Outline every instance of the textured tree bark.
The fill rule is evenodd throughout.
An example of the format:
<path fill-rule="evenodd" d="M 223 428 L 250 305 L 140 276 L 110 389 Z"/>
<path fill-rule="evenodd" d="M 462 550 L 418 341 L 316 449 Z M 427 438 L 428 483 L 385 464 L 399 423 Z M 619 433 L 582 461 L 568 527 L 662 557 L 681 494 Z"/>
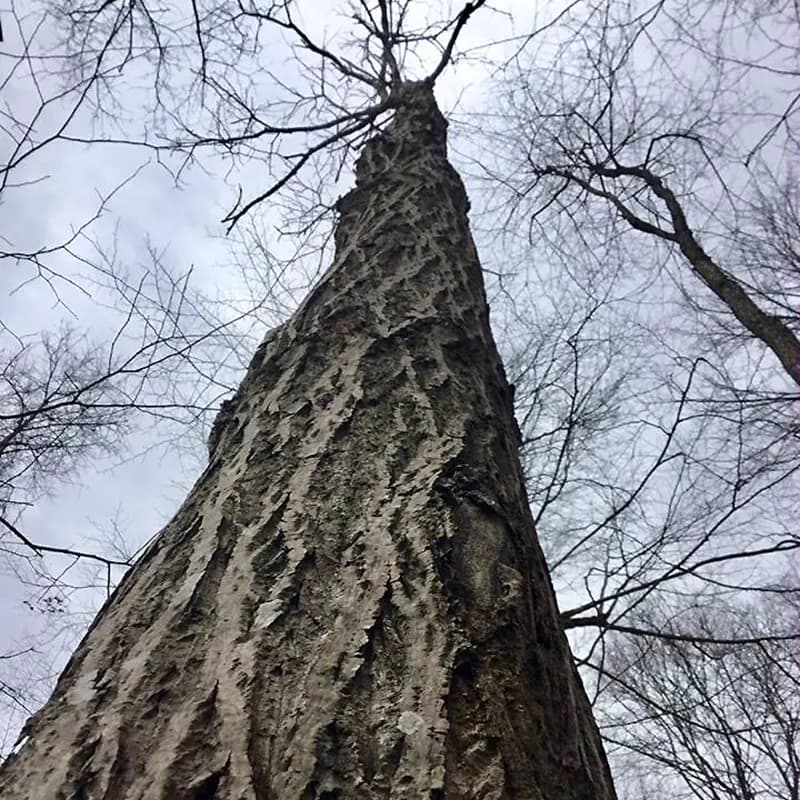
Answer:
<path fill-rule="evenodd" d="M 221 413 L 210 443 L 211 462 L 174 519 L 109 600 L 65 670 L 50 701 L 27 726 L 27 743 L 0 771 L 0 795 L 7 800 L 163 800 L 353 798 L 613 799 L 614 793 L 598 735 L 568 648 L 524 493 L 511 394 L 491 335 L 479 261 L 467 226 L 467 194 L 446 156 L 446 125 L 427 86 L 407 83 L 393 124 L 366 145 L 358 163 L 356 188 L 340 200 L 335 262 L 296 314 L 261 345 L 235 398 Z"/>

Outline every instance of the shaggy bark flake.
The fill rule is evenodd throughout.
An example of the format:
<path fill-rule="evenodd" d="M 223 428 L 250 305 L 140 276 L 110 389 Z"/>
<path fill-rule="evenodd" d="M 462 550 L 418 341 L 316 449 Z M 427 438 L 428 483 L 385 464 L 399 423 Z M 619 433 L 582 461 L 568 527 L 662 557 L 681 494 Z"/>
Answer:
<path fill-rule="evenodd" d="M 210 464 L 177 514 L 107 603 L 65 670 L 50 701 L 27 726 L 28 741 L 0 772 L 0 795 L 8 800 L 250 800 L 324 798 L 442 798 L 610 800 L 614 795 L 597 732 L 572 662 L 524 494 L 511 396 L 490 331 L 480 268 L 467 223 L 468 204 L 463 185 L 446 159 L 446 125 L 427 87 L 409 83 L 393 123 L 364 147 L 354 189 L 340 200 L 334 264 L 297 313 L 259 347 L 236 397 L 223 408 L 212 435 Z"/>

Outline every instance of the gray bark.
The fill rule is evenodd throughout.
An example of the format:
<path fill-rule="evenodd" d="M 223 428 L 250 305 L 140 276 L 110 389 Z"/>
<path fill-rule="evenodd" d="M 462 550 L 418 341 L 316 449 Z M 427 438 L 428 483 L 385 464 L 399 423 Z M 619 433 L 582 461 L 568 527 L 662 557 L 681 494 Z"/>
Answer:
<path fill-rule="evenodd" d="M 27 742 L 0 772 L 0 795 L 7 800 L 101 800 L 367 798 L 524 798 L 613 800 L 614 794 L 602 747 L 567 644 L 524 492 L 510 391 L 492 338 L 478 258 L 467 225 L 467 194 L 446 157 L 446 123 L 424 85 L 406 85 L 404 101 L 389 128 L 366 145 L 358 163 L 356 188 L 340 200 L 334 264 L 293 318 L 260 347 L 235 398 L 215 427 L 210 464 L 176 516 L 106 604 L 59 680 L 52 698 L 26 728 Z"/>

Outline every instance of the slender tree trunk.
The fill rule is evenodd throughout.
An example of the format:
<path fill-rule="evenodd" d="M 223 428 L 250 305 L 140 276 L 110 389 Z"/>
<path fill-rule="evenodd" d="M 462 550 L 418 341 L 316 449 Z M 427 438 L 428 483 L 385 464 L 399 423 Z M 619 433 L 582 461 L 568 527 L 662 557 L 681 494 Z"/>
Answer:
<path fill-rule="evenodd" d="M 446 125 L 427 86 L 407 83 L 395 120 L 385 133 L 368 142 L 358 164 L 356 188 L 340 200 L 335 263 L 298 312 L 259 348 L 237 395 L 221 414 L 211 439 L 211 462 L 177 515 L 107 603 L 61 677 L 52 698 L 26 729 L 28 741 L 0 772 L 0 795 L 7 800 L 109 800 L 365 798 L 612 799 L 614 794 L 601 744 L 567 645 L 524 493 L 510 391 L 491 335 L 479 261 L 467 226 L 467 194 L 446 157 Z"/>

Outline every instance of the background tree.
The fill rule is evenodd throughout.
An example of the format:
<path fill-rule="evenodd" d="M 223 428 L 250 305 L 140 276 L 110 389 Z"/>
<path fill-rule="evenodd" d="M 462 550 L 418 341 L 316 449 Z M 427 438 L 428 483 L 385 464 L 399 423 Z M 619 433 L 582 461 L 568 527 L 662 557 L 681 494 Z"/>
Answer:
<path fill-rule="evenodd" d="M 0 568 L 5 602 L 9 593 L 32 613 L 47 618 L 18 645 L 0 652 L 0 706 L 10 739 L 0 738 L 0 750 L 8 749 L 20 724 L 48 696 L 61 650 L 71 650 L 91 618 L 100 595 L 106 595 L 133 560 L 138 547 L 117 527 L 103 527 L 91 536 L 85 530 L 61 531 L 56 539 L 38 528 L 35 512 L 43 498 L 82 476 L 88 467 L 129 461 L 150 449 L 171 449 L 197 461 L 193 439 L 203 443 L 222 396 L 231 393 L 246 362 L 240 350 L 252 341 L 244 321 L 260 310 L 262 319 L 275 311 L 260 293 L 251 292 L 246 303 L 225 307 L 211 301 L 192 278 L 193 268 L 175 269 L 151 243 L 131 261 L 118 227 L 105 225 L 114 217 L 114 206 L 142 175 L 145 166 L 134 163 L 128 176 L 110 175 L 96 194 L 70 185 L 69 203 L 48 203 L 48 173 L 58 166 L 59 151 L 80 162 L 83 146 L 93 139 L 83 135 L 92 106 L 92 93 L 103 79 L 102 70 L 82 78 L 68 68 L 70 59 L 53 41 L 53 7 L 20 9 L 13 4 L 2 12 L 6 48 L 0 55 L 4 103 L 0 142 L 5 161 L 0 167 L 0 204 L 4 209 L 0 241 L 4 296 L 0 333 Z M 75 213 L 61 228 L 62 208 Z"/>
<path fill-rule="evenodd" d="M 486 154 L 473 168 L 496 198 L 495 237 L 516 253 L 513 262 L 544 260 L 528 290 L 529 272 L 503 275 L 503 289 L 518 302 L 506 315 L 508 332 L 520 352 L 513 364 L 533 507 L 580 661 L 595 675 L 596 706 L 604 732 L 621 748 L 618 769 L 649 771 L 668 794 L 686 790 L 698 796 L 763 797 L 790 790 L 791 779 L 759 779 L 765 759 L 778 763 L 784 745 L 796 747 L 793 727 L 776 735 L 771 712 L 743 678 L 736 687 L 759 704 L 745 731 L 734 700 L 714 729 L 680 703 L 679 686 L 689 691 L 698 670 L 708 670 L 707 697 L 730 676 L 705 650 L 713 645 L 732 662 L 737 645 L 779 663 L 797 635 L 796 618 L 780 616 L 773 627 L 733 625 L 758 609 L 754 596 L 795 597 L 799 588 L 786 560 L 800 544 L 795 529 L 798 495 L 796 248 L 789 244 L 798 224 L 790 153 L 796 148 L 797 9 L 789 3 L 756 8 L 748 3 L 577 3 L 550 31 L 550 43 L 533 54 L 522 51 L 507 65 L 508 87 Z M 786 700 L 791 679 L 775 691 Z M 730 606 L 728 614 L 697 611 Z"/>
<path fill-rule="evenodd" d="M 605 666 L 609 696 L 619 699 L 617 707 L 612 706 L 605 734 L 607 741 L 616 741 L 627 754 L 625 768 L 633 774 L 649 772 L 654 761 L 662 767 L 656 774 L 680 776 L 670 782 L 672 796 L 706 798 L 796 798 L 800 787 L 797 748 L 800 707 L 797 700 L 800 675 L 796 642 L 774 640 L 771 636 L 797 621 L 796 596 L 789 591 L 771 596 L 768 607 L 756 601 L 748 607 L 697 607 L 691 616 L 693 627 L 702 637 L 692 643 L 669 635 L 679 633 L 662 612 L 661 619 L 648 619 L 648 626 L 658 625 L 665 635 L 657 639 L 616 641 Z M 734 639 L 749 636 L 749 644 L 726 645 L 716 642 L 724 636 Z M 633 727 L 629 723 L 633 717 L 640 722 Z"/>

